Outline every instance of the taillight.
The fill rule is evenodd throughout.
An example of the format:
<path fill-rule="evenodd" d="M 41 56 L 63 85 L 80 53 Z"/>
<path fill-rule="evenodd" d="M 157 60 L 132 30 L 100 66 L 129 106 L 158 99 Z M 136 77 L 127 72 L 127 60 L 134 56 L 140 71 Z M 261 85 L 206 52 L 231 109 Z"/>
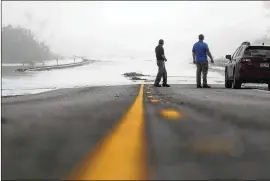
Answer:
<path fill-rule="evenodd" d="M 245 66 L 243 65 L 252 65 L 251 60 L 248 58 L 243 58 L 241 59 L 241 63 L 244 69 Z"/>
<path fill-rule="evenodd" d="M 241 62 L 251 62 L 251 60 L 249 59 L 241 59 Z"/>

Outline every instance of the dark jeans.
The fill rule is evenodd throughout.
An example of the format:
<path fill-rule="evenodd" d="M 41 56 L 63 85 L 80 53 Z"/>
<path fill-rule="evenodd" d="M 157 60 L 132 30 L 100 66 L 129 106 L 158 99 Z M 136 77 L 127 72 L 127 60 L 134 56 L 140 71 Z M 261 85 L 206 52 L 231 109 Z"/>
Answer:
<path fill-rule="evenodd" d="M 204 61 L 206 62 L 198 62 L 196 63 L 197 67 L 197 73 L 196 77 L 197 81 L 197 86 L 201 85 L 201 72 L 203 75 L 203 85 L 207 85 L 207 81 L 208 65 L 208 61 Z"/>
<path fill-rule="evenodd" d="M 155 83 L 153 84 L 158 85 L 160 83 L 161 79 L 162 76 L 163 80 L 163 84 L 167 84 L 167 72 L 165 66 L 165 62 L 162 60 L 157 60 L 158 72 L 157 77 L 156 75 Z"/>

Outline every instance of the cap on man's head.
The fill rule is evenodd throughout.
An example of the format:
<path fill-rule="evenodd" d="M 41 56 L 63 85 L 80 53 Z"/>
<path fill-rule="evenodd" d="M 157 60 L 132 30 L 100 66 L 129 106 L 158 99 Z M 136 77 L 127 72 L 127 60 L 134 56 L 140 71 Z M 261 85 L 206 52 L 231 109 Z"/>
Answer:
<path fill-rule="evenodd" d="M 164 40 L 162 39 L 159 40 L 159 45 L 160 45 L 164 44 Z"/>
<path fill-rule="evenodd" d="M 204 40 L 204 35 L 202 34 L 200 34 L 198 38 L 200 39 L 198 40 Z"/>

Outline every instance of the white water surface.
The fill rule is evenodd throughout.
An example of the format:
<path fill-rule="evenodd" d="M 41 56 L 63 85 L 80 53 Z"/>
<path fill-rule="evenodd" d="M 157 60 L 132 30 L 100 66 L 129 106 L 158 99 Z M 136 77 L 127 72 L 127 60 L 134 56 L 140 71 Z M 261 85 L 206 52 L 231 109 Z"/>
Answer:
<path fill-rule="evenodd" d="M 82 66 L 70 68 L 46 71 L 30 72 L 26 74 L 24 73 L 20 76 L 13 76 L 12 74 L 2 77 L 2 96 L 33 94 L 46 91 L 63 88 L 85 87 L 94 86 L 122 85 L 143 83 L 148 84 L 152 84 L 151 80 L 154 80 L 157 73 L 157 68 L 156 61 L 142 58 L 122 58 L 109 58 L 97 59 L 101 61 Z M 196 78 L 196 66 L 187 61 L 186 63 L 181 62 L 175 63 L 168 61 L 166 64 L 168 75 L 168 83 L 173 84 L 195 84 Z M 208 74 L 208 84 L 217 84 L 224 83 L 224 78 L 222 74 L 210 70 Z M 133 81 L 122 75 L 127 72 L 134 72 L 141 73 L 145 75 L 150 75 L 147 77 L 141 77 L 150 80 L 146 82 L 142 81 Z M 74 60 L 67 60 L 63 63 L 72 63 Z M 48 64 L 53 64 L 53 61 L 47 63 Z"/>

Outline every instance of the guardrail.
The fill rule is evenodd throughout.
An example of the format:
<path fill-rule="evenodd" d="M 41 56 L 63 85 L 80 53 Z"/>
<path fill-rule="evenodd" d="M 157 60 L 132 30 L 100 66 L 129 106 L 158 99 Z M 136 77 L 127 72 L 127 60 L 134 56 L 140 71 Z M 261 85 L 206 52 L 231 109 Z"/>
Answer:
<path fill-rule="evenodd" d="M 94 60 L 83 59 L 83 61 L 75 63 L 66 64 L 54 65 L 48 66 L 44 66 L 31 68 L 27 68 L 23 69 L 25 68 L 16 69 L 15 71 L 23 72 L 28 71 L 42 71 L 56 69 L 68 68 L 80 66 L 88 64 L 94 62 Z"/>

